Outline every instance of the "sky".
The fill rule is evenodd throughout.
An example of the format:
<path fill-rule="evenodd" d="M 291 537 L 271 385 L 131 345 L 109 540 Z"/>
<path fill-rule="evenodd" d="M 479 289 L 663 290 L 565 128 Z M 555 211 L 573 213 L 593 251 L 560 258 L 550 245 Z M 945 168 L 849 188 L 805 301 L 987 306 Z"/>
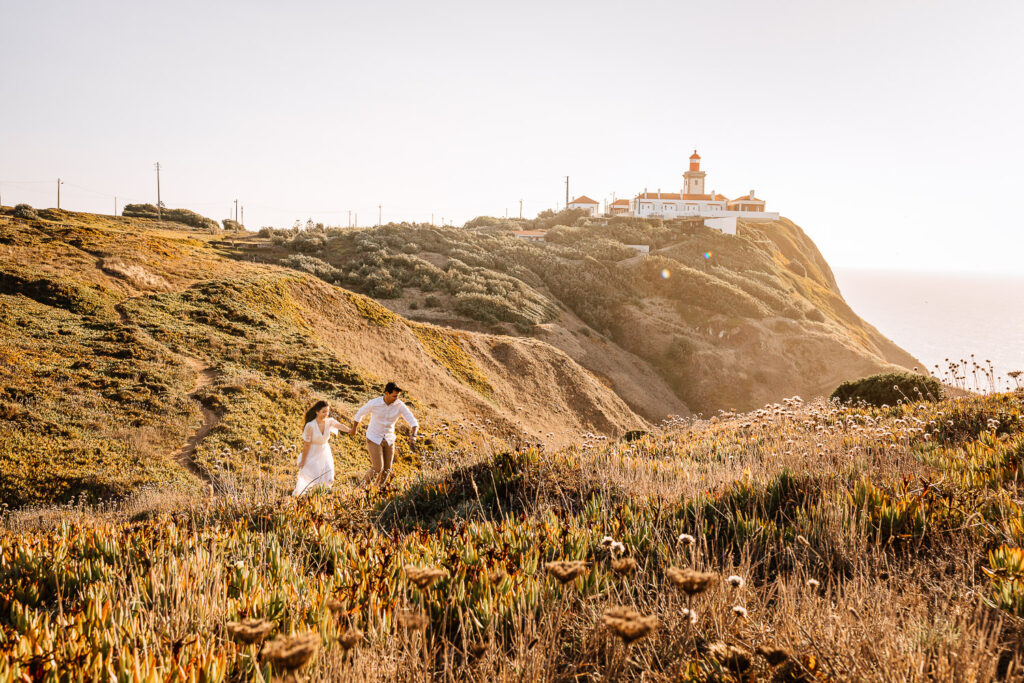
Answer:
<path fill-rule="evenodd" d="M 249 229 L 290 226 L 296 219 L 346 226 L 352 211 L 363 225 L 391 221 L 463 222 L 477 215 L 526 215 L 565 204 L 565 189 L 603 201 L 645 190 L 679 191 L 690 153 L 700 151 L 707 188 L 735 198 L 752 190 L 773 210 L 801 225 L 834 267 L 1024 273 L 1024 232 L 1020 207 L 1024 184 L 1024 52 L 1019 38 L 1024 2 L 782 0 L 518 2 L 193 2 L 0 0 L 0 201 L 55 207 L 58 177 L 63 209 L 111 213 L 115 202 L 156 202 L 155 162 L 161 162 L 161 196 L 166 206 L 190 208 L 215 219 L 229 218 L 237 198 Z"/>

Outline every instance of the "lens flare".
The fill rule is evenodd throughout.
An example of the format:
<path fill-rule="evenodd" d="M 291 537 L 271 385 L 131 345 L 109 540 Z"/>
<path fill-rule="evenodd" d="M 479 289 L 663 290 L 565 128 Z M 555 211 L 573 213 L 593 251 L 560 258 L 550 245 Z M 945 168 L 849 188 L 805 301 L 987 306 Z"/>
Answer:
<path fill-rule="evenodd" d="M 708 251 L 703 253 L 703 255 L 705 259 L 710 259 L 712 256 L 712 252 L 710 251 Z"/>
<path fill-rule="evenodd" d="M 669 278 L 671 274 L 669 270 L 664 268 L 661 272 L 661 276 L 664 280 Z"/>

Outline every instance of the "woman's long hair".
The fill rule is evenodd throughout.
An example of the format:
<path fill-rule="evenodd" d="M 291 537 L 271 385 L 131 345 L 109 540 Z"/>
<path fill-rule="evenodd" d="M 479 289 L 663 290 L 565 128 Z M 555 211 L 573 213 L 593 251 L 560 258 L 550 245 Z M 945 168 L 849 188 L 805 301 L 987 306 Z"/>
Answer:
<path fill-rule="evenodd" d="M 315 419 L 318 412 L 323 408 L 329 405 L 325 400 L 319 400 L 306 412 L 303 424 L 303 427 L 311 421 Z"/>

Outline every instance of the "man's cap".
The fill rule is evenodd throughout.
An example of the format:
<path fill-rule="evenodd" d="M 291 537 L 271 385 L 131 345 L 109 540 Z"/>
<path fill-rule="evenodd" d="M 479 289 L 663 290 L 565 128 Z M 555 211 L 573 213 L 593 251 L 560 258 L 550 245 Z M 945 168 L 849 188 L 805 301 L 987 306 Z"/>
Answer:
<path fill-rule="evenodd" d="M 384 393 L 402 392 L 404 390 L 395 383 L 396 382 L 391 381 L 386 384 L 384 389 Z"/>

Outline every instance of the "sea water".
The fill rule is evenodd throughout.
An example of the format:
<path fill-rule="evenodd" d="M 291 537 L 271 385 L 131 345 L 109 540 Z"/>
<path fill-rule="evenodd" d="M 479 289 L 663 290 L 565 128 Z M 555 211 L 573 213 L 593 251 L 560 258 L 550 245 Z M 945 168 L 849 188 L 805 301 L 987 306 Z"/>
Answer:
<path fill-rule="evenodd" d="M 965 360 L 983 365 L 990 361 L 998 378 L 998 389 L 1013 387 L 1016 382 L 1006 374 L 1014 370 L 1024 371 L 1024 274 L 984 274 L 842 269 L 835 273 L 841 292 L 854 311 L 890 339 L 921 361 L 932 374 L 942 377 L 949 363 Z M 975 388 L 973 378 L 968 377 L 969 388 L 988 389 L 987 381 Z M 1024 374 L 1018 380 L 1024 386 Z"/>

